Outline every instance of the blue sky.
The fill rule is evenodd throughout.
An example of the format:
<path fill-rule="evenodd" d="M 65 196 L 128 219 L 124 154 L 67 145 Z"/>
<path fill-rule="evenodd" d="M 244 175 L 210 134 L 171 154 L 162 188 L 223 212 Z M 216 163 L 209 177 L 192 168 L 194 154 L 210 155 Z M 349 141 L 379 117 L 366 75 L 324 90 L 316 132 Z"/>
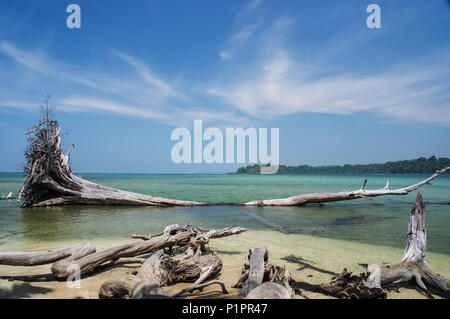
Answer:
<path fill-rule="evenodd" d="M 175 142 L 170 140 L 171 130 L 180 126 L 192 129 L 194 119 L 202 119 L 205 127 L 276 127 L 280 129 L 280 163 L 292 165 L 306 164 L 315 165 L 382 162 L 435 155 L 450 157 L 450 5 L 446 0 L 424 1 L 274 1 L 264 0 L 242 1 L 168 1 L 44 0 L 38 1 L 2 0 L 0 7 L 0 171 L 18 171 L 26 144 L 25 131 L 39 120 L 38 107 L 46 93 L 52 93 L 52 104 L 57 106 L 56 118 L 69 134 L 63 139 L 66 144 L 75 143 L 72 159 L 73 170 L 81 172 L 128 172 L 161 173 L 227 172 L 241 165 L 219 164 L 173 164 L 169 154 Z M 66 28 L 66 6 L 75 2 L 81 6 L 82 29 Z M 382 29 L 368 29 L 366 8 L 372 2 L 381 6 Z"/>

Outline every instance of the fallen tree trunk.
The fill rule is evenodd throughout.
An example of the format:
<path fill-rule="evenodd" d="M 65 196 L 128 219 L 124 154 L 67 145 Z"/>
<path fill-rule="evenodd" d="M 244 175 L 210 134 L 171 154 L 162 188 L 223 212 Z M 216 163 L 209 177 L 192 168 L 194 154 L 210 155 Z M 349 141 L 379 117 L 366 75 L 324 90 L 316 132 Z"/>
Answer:
<path fill-rule="evenodd" d="M 183 295 L 189 291 L 205 287 L 205 285 L 199 286 L 205 280 L 216 276 L 220 271 L 222 267 L 222 261 L 215 255 L 210 255 L 202 256 L 196 254 L 179 259 L 174 259 L 162 251 L 158 251 L 144 262 L 139 273 L 135 276 L 116 277 L 109 280 L 102 284 L 99 291 L 99 297 L 103 299 L 113 299 L 128 298 L 135 299 L 154 298 L 169 297 L 162 287 L 170 285 L 179 282 L 191 282 L 198 279 L 192 286 L 177 293 L 175 297 Z M 222 283 L 220 283 L 225 293 L 227 293 Z M 218 280 L 208 284 L 219 283 Z"/>
<path fill-rule="evenodd" d="M 375 287 L 383 287 L 396 286 L 410 282 L 414 280 L 419 287 L 430 297 L 432 296 L 427 287 L 427 286 L 433 289 L 437 292 L 446 296 L 450 296 L 450 280 L 432 271 L 427 261 L 426 255 L 427 253 L 427 244 L 425 224 L 425 206 L 422 201 L 422 196 L 418 192 L 415 204 L 411 210 L 410 219 L 408 227 L 407 240 L 406 246 L 402 260 L 396 263 L 385 265 L 378 265 L 372 264 L 367 267 L 370 274 L 369 279 L 370 286 Z"/>
<path fill-rule="evenodd" d="M 65 155 L 62 150 L 59 123 L 55 120 L 51 119 L 49 115 L 51 108 L 48 104 L 49 96 L 42 107 L 46 116 L 32 130 L 27 133 L 28 145 L 25 155 L 26 159 L 24 184 L 18 196 L 23 207 L 88 204 L 89 205 L 126 205 L 149 206 L 189 206 L 222 205 L 265 206 L 290 206 L 358 199 L 387 195 L 405 195 L 430 181 L 440 175 L 450 170 L 450 166 L 440 170 L 424 181 L 401 189 L 390 190 L 388 183 L 384 189 L 376 190 L 365 190 L 365 185 L 359 190 L 349 192 L 345 191 L 336 193 L 319 193 L 307 194 L 281 199 L 275 199 L 252 201 L 245 203 L 206 203 L 194 201 L 186 201 L 146 195 L 120 190 L 104 186 L 87 181 L 74 175 L 70 167 L 70 158 L 71 148 Z"/>
<path fill-rule="evenodd" d="M 30 266 L 46 264 L 54 262 L 51 268 L 54 277 L 58 279 L 67 279 L 73 272 L 78 271 L 80 275 L 92 272 L 99 267 L 103 265 L 114 265 L 126 263 L 142 263 L 143 259 L 135 257 L 157 251 L 165 248 L 172 249 L 172 247 L 188 247 L 187 256 L 200 256 L 204 250 L 210 239 L 225 237 L 238 234 L 247 230 L 245 228 L 237 227 L 231 227 L 215 230 L 208 230 L 201 228 L 188 225 L 183 227 L 176 224 L 165 227 L 167 228 L 158 236 L 153 237 L 147 240 L 120 245 L 112 248 L 97 252 L 93 246 L 89 243 L 56 250 L 49 252 L 25 253 L 0 253 L 0 264 L 20 266 Z M 187 269 L 185 277 L 197 278 L 198 272 L 190 275 Z M 179 266 L 183 265 L 188 265 L 190 261 L 186 260 Z M 202 258 L 201 256 L 196 262 L 201 262 Z"/>
<path fill-rule="evenodd" d="M 46 251 L 44 252 L 0 252 L 0 264 L 4 265 L 17 266 L 34 266 L 52 263 L 59 260 L 72 256 L 76 256 L 79 258 L 95 252 L 96 250 L 94 246 L 88 243 L 81 244 L 65 248 Z"/>
<path fill-rule="evenodd" d="M 242 274 L 236 285 L 233 287 L 242 288 L 239 294 L 239 298 L 252 299 L 290 299 L 294 297 L 294 291 L 290 286 L 291 277 L 287 267 L 282 267 L 274 266 L 268 263 L 268 250 L 264 247 L 259 247 L 255 248 L 251 248 L 243 264 Z"/>
<path fill-rule="evenodd" d="M 34 128 L 27 133 L 28 145 L 25 153 L 26 161 L 24 168 L 26 177 L 18 197 L 24 207 L 74 204 L 111 205 L 134 205 L 169 206 L 173 205 L 182 206 L 201 205 L 202 203 L 196 202 L 175 200 L 123 191 L 89 182 L 74 175 L 70 167 L 70 158 L 71 148 L 65 155 L 61 148 L 61 141 L 60 130 L 58 122 L 50 118 L 51 108 L 49 104 L 49 95 L 41 107 L 46 116 Z"/>
<path fill-rule="evenodd" d="M 367 180 L 364 181 L 363 185 L 360 189 L 352 191 L 345 191 L 334 193 L 316 193 L 306 194 L 279 199 L 273 199 L 254 201 L 245 203 L 246 206 L 297 206 L 314 203 L 320 203 L 342 201 L 383 196 L 388 195 L 406 195 L 422 186 L 430 183 L 434 179 L 440 175 L 450 171 L 450 167 L 447 167 L 440 170 L 438 170 L 428 178 L 420 182 L 410 186 L 391 190 L 389 187 L 389 180 L 384 188 L 375 190 L 369 190 L 365 188 Z"/>

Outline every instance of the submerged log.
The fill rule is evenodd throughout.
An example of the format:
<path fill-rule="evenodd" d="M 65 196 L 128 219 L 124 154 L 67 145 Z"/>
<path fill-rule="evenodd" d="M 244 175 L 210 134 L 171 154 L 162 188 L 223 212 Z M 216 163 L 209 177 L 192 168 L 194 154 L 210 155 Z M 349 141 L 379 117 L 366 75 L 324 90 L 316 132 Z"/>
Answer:
<path fill-rule="evenodd" d="M 286 266 L 284 267 L 274 266 L 268 263 L 268 250 L 264 247 L 259 247 L 255 248 L 251 248 L 243 264 L 242 274 L 236 285 L 233 287 L 242 288 L 239 294 L 239 298 L 254 299 L 291 299 L 294 295 L 294 290 L 290 287 L 291 276 Z"/>
<path fill-rule="evenodd" d="M 408 227 L 406 247 L 401 261 L 392 264 L 382 265 L 378 265 L 372 264 L 367 267 L 370 274 L 369 279 L 370 285 L 374 287 L 383 287 L 396 286 L 413 281 L 430 297 L 432 296 L 427 287 L 434 289 L 436 292 L 450 297 L 450 280 L 432 271 L 429 265 L 426 257 L 427 251 L 427 244 L 425 224 L 425 209 L 420 192 L 417 195 L 416 201 L 411 210 L 409 223 Z"/>
<path fill-rule="evenodd" d="M 389 182 L 384 189 L 376 190 L 365 190 L 365 182 L 361 189 L 350 192 L 346 191 L 335 193 L 317 193 L 300 195 L 282 199 L 275 199 L 252 201 L 245 203 L 208 203 L 179 200 L 141 194 L 115 189 L 90 182 L 74 175 L 70 167 L 70 154 L 74 146 L 64 155 L 61 146 L 60 128 L 58 122 L 50 117 L 49 97 L 47 97 L 42 108 L 46 117 L 27 133 L 28 141 L 28 146 L 25 153 L 26 162 L 24 166 L 25 178 L 23 186 L 19 193 L 18 198 L 23 207 L 81 204 L 96 205 L 127 205 L 150 206 L 193 206 L 216 205 L 267 206 L 292 206 L 313 203 L 319 203 L 366 198 L 388 195 L 405 195 L 423 185 L 427 184 L 436 177 L 450 170 L 450 167 L 439 170 L 429 178 L 411 186 L 394 190 L 389 190 Z"/>

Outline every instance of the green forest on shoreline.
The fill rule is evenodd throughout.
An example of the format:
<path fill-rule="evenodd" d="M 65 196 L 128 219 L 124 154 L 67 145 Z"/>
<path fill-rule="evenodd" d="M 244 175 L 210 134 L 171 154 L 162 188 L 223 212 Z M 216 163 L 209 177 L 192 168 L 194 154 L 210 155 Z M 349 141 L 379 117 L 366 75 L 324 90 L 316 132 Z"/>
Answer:
<path fill-rule="evenodd" d="M 416 159 L 397 161 L 375 164 L 336 165 L 320 166 L 315 167 L 307 165 L 292 166 L 280 165 L 278 172 L 275 174 L 429 174 L 433 173 L 438 169 L 450 166 L 450 159 L 446 157 L 436 158 L 434 155 L 428 158 L 422 157 Z M 229 174 L 260 174 L 260 165 L 256 164 L 240 168 L 235 172 Z"/>

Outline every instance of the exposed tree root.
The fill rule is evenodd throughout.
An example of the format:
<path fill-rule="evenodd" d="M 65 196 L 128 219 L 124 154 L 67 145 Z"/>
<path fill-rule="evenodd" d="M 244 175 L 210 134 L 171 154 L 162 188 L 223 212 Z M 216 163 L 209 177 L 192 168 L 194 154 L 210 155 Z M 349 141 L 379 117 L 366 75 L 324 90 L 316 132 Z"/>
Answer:
<path fill-rule="evenodd" d="M 294 289 L 298 290 L 303 289 L 308 291 L 321 293 L 341 299 L 386 299 L 386 291 L 381 288 L 372 288 L 368 286 L 367 281 L 368 275 L 363 273 L 358 276 L 354 275 L 350 272 L 349 273 L 345 268 L 344 271 L 328 283 L 316 285 L 300 282 L 292 282 L 291 285 Z"/>
<path fill-rule="evenodd" d="M 245 203 L 208 203 L 178 200 L 139 194 L 120 190 L 104 186 L 87 181 L 74 175 L 70 167 L 70 154 L 74 146 L 64 155 L 61 146 L 61 140 L 59 124 L 56 120 L 51 119 L 51 108 L 49 104 L 49 97 L 47 97 L 43 106 L 41 106 L 45 116 L 32 130 L 27 133 L 28 145 L 25 155 L 27 163 L 24 165 L 25 177 L 24 183 L 18 197 L 23 207 L 84 204 L 93 205 L 127 205 L 150 206 L 189 206 L 222 205 L 265 206 L 295 206 L 308 204 L 340 201 L 374 197 L 386 195 L 405 195 L 423 185 L 427 184 L 436 177 L 450 170 L 450 167 L 439 170 L 430 177 L 416 184 L 401 189 L 389 190 L 389 181 L 385 188 L 377 190 L 365 190 L 366 180 L 360 190 L 344 191 L 336 193 L 317 193 L 294 196 L 288 198 L 253 201 Z"/>
<path fill-rule="evenodd" d="M 425 206 L 422 201 L 422 196 L 418 192 L 416 201 L 411 210 L 410 221 L 408 226 L 407 241 L 402 260 L 396 263 L 385 265 L 368 265 L 368 272 L 370 273 L 369 280 L 369 284 L 374 287 L 383 287 L 396 286 L 413 281 L 430 297 L 432 296 L 427 287 L 434 289 L 435 291 L 448 297 L 450 296 L 450 280 L 432 271 L 427 261 L 426 255 L 427 253 L 427 244 L 425 224 Z"/>
<path fill-rule="evenodd" d="M 141 269 L 137 275 L 113 278 L 105 282 L 100 288 L 99 293 L 99 298 L 130 298 L 134 299 L 155 298 L 169 298 L 162 287 L 170 285 L 179 282 L 190 282 L 195 281 L 191 286 L 177 293 L 172 297 L 180 297 L 189 292 L 214 284 L 220 285 L 223 293 L 228 293 L 223 283 L 216 280 L 208 282 L 203 282 L 207 279 L 216 277 L 222 268 L 222 262 L 215 254 L 203 255 L 204 247 L 211 237 L 217 236 L 220 237 L 226 236 L 223 230 L 217 231 L 207 231 L 191 239 L 187 250 L 184 257 L 180 259 L 174 259 L 162 250 L 155 253 L 143 263 Z"/>

